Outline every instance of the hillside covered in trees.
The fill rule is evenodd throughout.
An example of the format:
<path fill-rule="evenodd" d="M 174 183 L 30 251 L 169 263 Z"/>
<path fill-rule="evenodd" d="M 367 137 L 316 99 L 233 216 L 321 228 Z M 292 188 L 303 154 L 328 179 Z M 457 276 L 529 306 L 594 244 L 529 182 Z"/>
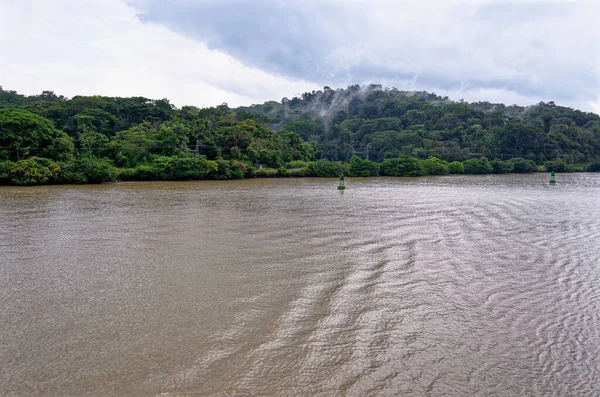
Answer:
<path fill-rule="evenodd" d="M 427 92 L 407 92 L 370 85 L 334 90 L 328 88 L 289 99 L 233 109 L 225 105 L 201 109 L 191 106 L 175 107 L 166 99 L 154 100 L 141 97 L 121 98 L 94 96 L 77 96 L 69 99 L 49 91 L 33 96 L 26 96 L 0 88 L 0 184 L 96 183 L 120 180 L 238 179 L 252 177 L 291 176 L 336 176 L 343 173 L 355 176 L 395 175 L 410 176 L 469 173 L 600 170 L 600 116 L 549 103 L 540 103 L 530 107 L 506 106 L 501 104 L 456 102 Z"/>
<path fill-rule="evenodd" d="M 551 160 L 563 160 L 568 163 L 589 162 L 600 158 L 600 116 L 556 105 L 552 102 L 526 107 L 481 102 L 475 103 L 457 102 L 426 92 L 409 92 L 383 88 L 379 85 L 357 86 L 334 90 L 329 87 L 294 98 L 236 109 L 236 113 L 244 118 L 253 118 L 276 129 L 297 132 L 303 139 L 315 144 L 325 159 L 346 161 L 354 154 L 358 153 L 378 162 L 401 155 L 423 158 L 434 156 L 447 161 L 463 161 L 475 156 L 504 159 L 520 157 L 532 160 L 539 164 Z"/>

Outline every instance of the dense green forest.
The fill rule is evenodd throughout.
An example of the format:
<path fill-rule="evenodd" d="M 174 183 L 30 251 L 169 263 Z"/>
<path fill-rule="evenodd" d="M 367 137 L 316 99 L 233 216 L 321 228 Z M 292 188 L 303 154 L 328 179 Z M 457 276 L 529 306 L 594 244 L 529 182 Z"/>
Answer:
<path fill-rule="evenodd" d="M 76 96 L 69 99 L 46 90 L 39 95 L 27 96 L 0 88 L 0 184 L 92 183 L 138 180 L 240 179 L 251 177 L 313 176 L 334 177 L 342 173 L 352 176 L 416 176 L 455 173 L 494 173 L 552 171 L 600 171 L 600 116 L 544 102 L 529 107 L 507 106 L 502 104 L 457 102 L 426 92 L 409 92 L 383 88 L 379 85 L 357 86 L 334 90 L 328 87 L 289 99 L 233 109 L 226 104 L 210 108 L 187 106 L 178 109 L 166 99 L 154 100 L 141 97 L 121 98 L 94 96 Z"/>

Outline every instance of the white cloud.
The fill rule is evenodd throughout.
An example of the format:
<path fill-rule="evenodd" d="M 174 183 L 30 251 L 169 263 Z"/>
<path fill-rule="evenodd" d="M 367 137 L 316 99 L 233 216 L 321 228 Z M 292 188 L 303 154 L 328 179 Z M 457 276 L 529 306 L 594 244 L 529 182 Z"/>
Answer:
<path fill-rule="evenodd" d="M 597 101 L 590 101 L 588 104 L 589 106 L 593 112 L 600 115 L 600 99 L 599 97 Z"/>
<path fill-rule="evenodd" d="M 326 85 L 336 87 L 354 84 L 377 83 L 408 90 L 425 90 L 467 101 L 487 100 L 524 105 L 544 101 L 598 112 L 600 85 L 600 2 L 572 1 L 460 1 L 323 0 L 318 2 L 187 0 L 0 0 L 0 85 L 29 94 L 48 89 L 65 95 L 94 94 L 128 96 L 167 97 L 179 106 L 186 104 L 207 106 L 227 102 L 232 106 L 279 99 Z"/>
<path fill-rule="evenodd" d="M 425 2 L 423 6 L 412 2 L 393 3 L 384 1 L 372 4 L 366 8 L 364 26 L 361 30 L 362 40 L 340 48 L 336 56 L 329 59 L 332 67 L 336 67 L 335 62 L 351 58 L 354 64 L 370 64 L 373 69 L 379 68 L 389 71 L 399 71 L 421 77 L 426 88 L 433 89 L 439 84 L 438 91 L 450 93 L 463 84 L 468 84 L 478 92 L 491 93 L 496 98 L 508 102 L 514 99 L 538 98 L 545 101 L 561 100 L 587 108 L 589 98 L 595 98 L 600 87 L 598 77 L 600 56 L 599 3 L 579 2 L 572 4 L 521 2 Z M 507 93 L 506 97 L 497 94 L 502 92 Z"/>
<path fill-rule="evenodd" d="M 159 24 L 143 24 L 136 16 L 136 11 L 121 0 L 61 0 L 55 1 L 33 0 L 0 0 L 0 84 L 6 89 L 13 89 L 26 94 L 36 94 L 44 90 L 51 90 L 70 97 L 76 95 L 143 96 L 154 98 L 168 98 L 177 105 L 213 106 L 226 101 L 232 106 L 256 103 L 315 89 L 315 85 L 306 81 L 278 76 L 243 64 L 231 56 L 217 50 L 211 50 L 203 43 L 174 32 Z"/>
<path fill-rule="evenodd" d="M 332 86 L 376 82 L 400 88 L 410 80 L 412 89 L 433 91 L 446 96 L 468 85 L 475 96 L 481 92 L 506 93 L 506 97 L 498 96 L 501 101 L 523 100 L 548 101 L 589 110 L 600 89 L 600 23 L 600 1 L 571 0 L 567 1 L 440 0 L 436 1 L 349 0 L 287 1 L 264 0 L 255 2 L 211 0 L 196 1 L 186 0 L 129 0 L 149 23 L 164 23 L 171 29 L 205 40 L 211 45 L 258 67 Z"/>

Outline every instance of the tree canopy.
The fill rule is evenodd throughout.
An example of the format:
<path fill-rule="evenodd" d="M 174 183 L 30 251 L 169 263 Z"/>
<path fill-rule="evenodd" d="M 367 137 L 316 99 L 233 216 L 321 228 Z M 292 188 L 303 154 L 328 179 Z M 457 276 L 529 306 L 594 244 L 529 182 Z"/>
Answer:
<path fill-rule="evenodd" d="M 333 90 L 328 87 L 290 99 L 284 98 L 278 105 L 272 102 L 235 109 L 237 113 L 260 116 L 274 129 L 284 128 L 297 133 L 314 144 L 323 157 L 330 160 L 348 161 L 355 153 L 368 153 L 369 158 L 381 162 L 387 158 L 404 155 L 425 159 L 432 156 L 448 161 L 462 161 L 482 156 L 504 160 L 521 157 L 540 164 L 553 159 L 560 159 L 572 163 L 596 162 L 600 156 L 600 115 L 542 102 L 528 107 L 480 102 L 475 103 L 455 102 L 432 93 L 402 91 L 395 89 L 384 89 L 379 85 L 351 86 L 346 89 Z"/>
<path fill-rule="evenodd" d="M 476 103 L 456 102 L 432 93 L 384 89 L 379 85 L 355 86 L 334 90 L 328 87 L 292 98 L 232 109 L 226 104 L 201 109 L 194 106 L 174 107 L 168 99 L 128 98 L 93 96 L 76 96 L 70 99 L 46 90 L 39 95 L 27 96 L 0 88 L 0 183 L 32 184 L 47 183 L 95 183 L 116 180 L 207 179 L 227 179 L 257 176 L 338 176 L 342 173 L 354 176 L 392 175 L 399 176 L 441 175 L 459 173 L 482 173 L 533 172 L 539 169 L 551 169 L 557 172 L 579 169 L 596 170 L 600 159 L 600 116 L 556 105 L 552 102 L 525 107 L 481 102 Z"/>

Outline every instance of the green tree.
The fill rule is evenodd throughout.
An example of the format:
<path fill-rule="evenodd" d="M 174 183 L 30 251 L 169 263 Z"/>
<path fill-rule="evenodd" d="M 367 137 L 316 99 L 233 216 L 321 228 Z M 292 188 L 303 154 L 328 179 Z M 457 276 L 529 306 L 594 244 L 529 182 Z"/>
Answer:
<path fill-rule="evenodd" d="M 586 171 L 591 172 L 600 172 L 600 162 L 596 162 L 589 164 L 587 168 L 586 167 Z M 0 172 L 1 174 L 1 170 Z M 0 177 L 1 179 L 1 175 Z"/>
<path fill-rule="evenodd" d="M 20 185 L 36 185 L 50 183 L 56 183 L 59 179 L 61 170 L 59 165 L 50 159 L 37 157 L 32 157 L 24 160 L 20 160 L 15 163 L 10 171 L 10 179 L 13 184 Z"/>
<path fill-rule="evenodd" d="M 207 179 L 210 173 L 217 172 L 218 168 L 217 162 L 211 161 L 205 159 L 191 158 L 176 158 L 171 162 L 170 179 L 181 180 L 192 180 Z"/>
<path fill-rule="evenodd" d="M 0 161 L 0 185 L 5 185 L 9 183 L 11 179 L 11 172 L 13 168 L 13 163 L 9 161 Z"/>
<path fill-rule="evenodd" d="M 106 160 L 96 158 L 92 156 L 87 156 L 71 162 L 61 164 L 61 170 L 60 183 L 76 184 L 83 184 L 87 183 L 96 184 L 115 181 L 117 177 L 117 170 L 111 163 Z"/>
<path fill-rule="evenodd" d="M 150 124 L 146 123 L 134 127 L 129 129 L 118 132 L 108 146 L 112 149 L 112 151 L 116 165 L 130 167 L 134 166 L 138 163 L 147 159 L 149 154 L 149 150 L 155 142 L 152 136 L 152 132 Z"/>
<path fill-rule="evenodd" d="M 464 170 L 465 174 L 487 174 L 492 173 L 493 169 L 487 158 L 484 157 L 480 158 L 474 158 L 467 160 L 463 162 Z"/>
<path fill-rule="evenodd" d="M 496 174 L 501 174 L 513 172 L 513 170 L 514 164 L 510 161 L 503 161 L 497 158 L 493 160 L 492 160 L 491 164 L 492 168 L 492 172 Z"/>
<path fill-rule="evenodd" d="M 369 160 L 363 159 L 357 156 L 353 156 L 349 162 L 349 175 L 356 177 L 362 177 L 379 176 L 379 164 L 376 163 Z"/>
<path fill-rule="evenodd" d="M 308 163 L 308 168 L 309 176 L 316 177 L 338 177 L 342 174 L 347 175 L 349 174 L 349 167 L 348 163 L 337 162 L 333 162 L 325 160 L 319 160 Z"/>
<path fill-rule="evenodd" d="M 430 157 L 423 161 L 423 167 L 428 175 L 446 175 L 449 173 L 448 164 L 447 162 L 435 157 Z"/>
<path fill-rule="evenodd" d="M 450 174 L 461 174 L 465 172 L 463 163 L 458 161 L 453 161 L 448 164 L 448 169 Z"/>
<path fill-rule="evenodd" d="M 509 161 L 513 164 L 513 172 L 518 173 L 526 173 L 537 172 L 537 167 L 535 163 L 531 160 L 527 160 L 522 158 L 514 158 Z"/>
<path fill-rule="evenodd" d="M 420 159 L 407 156 L 401 156 L 397 158 L 385 159 L 381 165 L 381 174 L 388 176 L 423 176 L 427 175 Z"/>
<path fill-rule="evenodd" d="M 167 156 L 172 156 L 179 155 L 184 153 L 184 145 L 189 142 L 188 136 L 191 134 L 192 130 L 187 124 L 180 120 L 174 120 L 162 124 L 154 131 L 151 133 L 152 145 L 154 149 L 154 152 L 158 152 L 162 155 Z"/>
<path fill-rule="evenodd" d="M 110 140 L 104 135 L 97 132 L 93 130 L 88 130 L 83 132 L 79 136 L 79 143 L 82 149 L 89 155 L 95 154 L 98 155 L 104 154 L 104 152 Z"/>
<path fill-rule="evenodd" d="M 68 135 L 54 127 L 51 121 L 35 114 L 21 109 L 0 109 L 0 160 L 10 160 L 15 161 L 33 156 L 43 157 L 53 159 L 71 159 L 74 148 L 73 142 Z"/>
<path fill-rule="evenodd" d="M 544 163 L 544 166 L 547 171 L 554 172 L 568 172 L 570 171 L 568 166 L 563 160 L 559 160 L 555 159 L 555 160 L 548 161 Z M 522 171 L 525 172 L 535 172 L 533 171 Z"/>

